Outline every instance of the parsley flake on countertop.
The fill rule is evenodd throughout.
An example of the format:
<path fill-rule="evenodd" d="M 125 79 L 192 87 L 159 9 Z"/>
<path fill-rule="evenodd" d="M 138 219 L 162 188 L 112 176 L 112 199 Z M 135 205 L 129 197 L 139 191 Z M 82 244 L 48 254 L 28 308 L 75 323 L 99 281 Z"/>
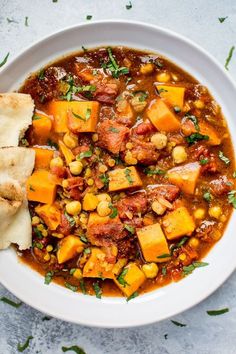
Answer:
<path fill-rule="evenodd" d="M 229 17 L 227 16 L 225 17 L 219 17 L 218 19 L 220 23 L 222 23 Z"/>
<path fill-rule="evenodd" d="M 86 354 L 84 350 L 80 347 L 76 345 L 72 345 L 74 346 L 66 347 L 64 346 L 61 348 L 63 352 L 72 351 L 73 351 L 77 354 Z"/>
<path fill-rule="evenodd" d="M 174 320 L 171 320 L 172 323 L 179 327 L 186 327 L 187 325 Z"/>
<path fill-rule="evenodd" d="M 129 10 L 132 8 L 132 4 L 130 0 L 129 3 L 126 5 L 126 9 Z"/>
<path fill-rule="evenodd" d="M 0 61 L 0 67 L 1 67 L 6 64 L 7 61 L 10 54 L 10 52 L 8 52 L 4 59 L 3 59 L 1 63 Z"/>
<path fill-rule="evenodd" d="M 18 343 L 17 348 L 18 352 L 22 352 L 29 347 L 30 342 L 33 338 L 33 336 L 29 336 L 24 344 L 22 344 Z"/>
<path fill-rule="evenodd" d="M 226 59 L 225 65 L 225 69 L 228 70 L 228 66 L 232 58 L 234 50 L 235 50 L 235 46 L 232 46 L 230 49 L 228 56 Z"/>
<path fill-rule="evenodd" d="M 207 313 L 209 316 L 216 316 L 224 314 L 230 311 L 229 310 L 228 308 L 222 308 L 224 309 L 216 310 L 208 310 Z"/>
<path fill-rule="evenodd" d="M 18 308 L 22 305 L 22 302 L 19 302 L 17 303 L 5 297 L 1 297 L 0 300 L 1 301 L 13 307 Z"/>

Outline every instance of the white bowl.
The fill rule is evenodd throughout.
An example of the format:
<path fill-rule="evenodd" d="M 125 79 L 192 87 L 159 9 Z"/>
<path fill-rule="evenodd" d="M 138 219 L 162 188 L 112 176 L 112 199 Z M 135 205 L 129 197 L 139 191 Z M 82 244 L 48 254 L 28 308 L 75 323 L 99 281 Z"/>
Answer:
<path fill-rule="evenodd" d="M 12 249 L 0 252 L 0 280 L 5 287 L 26 303 L 39 310 L 60 319 L 85 325 L 103 327 L 127 327 L 147 324 L 165 319 L 187 309 L 203 300 L 220 286 L 233 271 L 236 266 L 236 259 L 235 255 L 236 243 L 235 231 L 236 213 L 234 213 L 222 239 L 212 249 L 204 260 L 209 263 L 208 267 L 196 269 L 193 274 L 180 281 L 138 297 L 127 303 L 124 298 L 104 298 L 100 300 L 95 297 L 74 293 L 67 289 L 55 284 L 44 285 L 44 278 L 28 267 L 18 261 L 16 254 Z M 203 84 L 207 86 L 220 105 L 226 118 L 234 141 L 236 136 L 235 107 L 236 88 L 225 70 L 208 54 L 202 49 L 185 38 L 168 30 L 136 22 L 116 21 L 103 21 L 80 25 L 63 30 L 44 39 L 27 49 L 10 63 L 0 74 L 0 92 L 10 91 L 18 88 L 30 72 L 37 70 L 49 62 L 61 56 L 80 49 L 82 45 L 91 48 L 102 45 L 121 45 L 153 51 L 165 56 L 190 73 Z"/>

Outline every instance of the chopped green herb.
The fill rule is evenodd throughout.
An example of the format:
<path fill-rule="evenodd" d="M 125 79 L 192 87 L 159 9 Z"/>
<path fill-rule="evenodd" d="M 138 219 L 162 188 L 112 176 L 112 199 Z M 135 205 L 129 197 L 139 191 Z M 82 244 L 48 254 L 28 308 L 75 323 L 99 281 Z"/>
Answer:
<path fill-rule="evenodd" d="M 129 285 L 125 279 L 124 278 L 125 276 L 128 272 L 128 268 L 123 268 L 122 272 L 120 274 L 117 278 L 117 280 L 122 286 L 126 287 L 126 285 Z"/>
<path fill-rule="evenodd" d="M 177 249 L 183 246 L 187 241 L 188 239 L 189 241 L 189 237 L 186 236 L 182 238 L 178 243 L 174 245 L 174 244 L 170 246 L 171 255 L 173 255 L 173 252 Z"/>
<path fill-rule="evenodd" d="M 209 159 L 207 158 L 203 159 L 200 159 L 199 163 L 201 164 L 199 165 L 206 165 L 209 161 Z"/>
<path fill-rule="evenodd" d="M 222 23 L 229 17 L 227 15 L 226 17 L 222 17 L 218 18 L 219 22 Z"/>
<path fill-rule="evenodd" d="M 210 192 L 206 192 L 203 194 L 203 198 L 209 203 L 212 199 L 212 196 Z"/>
<path fill-rule="evenodd" d="M 124 229 L 125 229 L 131 233 L 132 234 L 136 233 L 135 232 L 135 228 L 133 226 L 126 224 L 124 225 Z"/>
<path fill-rule="evenodd" d="M 117 165 L 118 165 L 122 164 L 122 161 L 119 155 L 114 157 L 115 163 Z"/>
<path fill-rule="evenodd" d="M 109 178 L 105 173 L 100 175 L 99 176 L 99 177 L 101 181 L 104 185 L 105 189 L 108 185 L 109 183 Z"/>
<path fill-rule="evenodd" d="M 163 67 L 163 63 L 158 59 L 156 59 L 152 62 L 159 68 L 162 68 Z"/>
<path fill-rule="evenodd" d="M 222 151 L 221 152 L 220 150 L 218 155 L 221 160 L 227 165 L 231 164 L 230 163 L 230 159 L 226 157 Z"/>
<path fill-rule="evenodd" d="M 85 120 L 88 121 L 90 119 L 91 115 L 91 109 L 88 108 L 86 111 L 85 116 Z"/>
<path fill-rule="evenodd" d="M 80 235 L 80 240 L 85 243 L 88 243 L 88 240 L 86 236 L 84 235 Z"/>
<path fill-rule="evenodd" d="M 29 336 L 24 344 L 22 344 L 18 343 L 17 348 L 18 352 L 22 352 L 29 347 L 30 342 L 33 338 L 33 336 Z"/>
<path fill-rule="evenodd" d="M 126 67 L 119 67 L 119 66 L 116 61 L 112 53 L 112 49 L 109 47 L 107 48 L 109 59 L 110 61 L 106 64 L 107 63 L 103 63 L 102 66 L 105 70 L 106 69 L 110 70 L 111 73 L 114 78 L 119 78 L 120 75 L 124 75 L 129 73 L 129 69 Z"/>
<path fill-rule="evenodd" d="M 28 21 L 28 16 L 25 17 L 25 22 L 24 23 L 27 28 L 29 26 Z"/>
<path fill-rule="evenodd" d="M 45 95 L 42 95 L 40 98 L 40 102 L 43 103 L 45 100 Z"/>
<path fill-rule="evenodd" d="M 133 299 L 137 297 L 138 295 L 139 297 L 139 294 L 136 290 L 133 294 L 128 297 L 127 297 L 126 301 L 128 302 Z"/>
<path fill-rule="evenodd" d="M 177 113 L 181 112 L 181 108 L 178 106 L 174 106 L 174 112 Z"/>
<path fill-rule="evenodd" d="M 43 69 L 41 69 L 38 74 L 37 76 L 39 80 L 44 80 L 45 76 L 45 70 Z"/>
<path fill-rule="evenodd" d="M 73 227 L 75 225 L 75 221 L 73 217 L 71 216 L 66 212 L 64 214 L 71 227 Z"/>
<path fill-rule="evenodd" d="M 76 346 L 78 345 L 74 345 L 70 347 L 67 347 L 63 346 L 62 349 L 63 352 L 72 351 L 73 351 L 77 354 L 86 354 L 84 350 L 80 347 Z"/>
<path fill-rule="evenodd" d="M 42 250 L 44 246 L 42 246 L 44 245 L 40 242 L 33 241 L 32 246 L 33 247 L 37 248 L 41 250 Z"/>
<path fill-rule="evenodd" d="M 1 67 L 6 64 L 7 61 L 10 54 L 10 52 L 8 52 L 4 59 L 3 59 L 1 63 L 0 61 L 0 67 Z"/>
<path fill-rule="evenodd" d="M 35 190 L 30 183 L 29 188 L 31 191 L 35 191 Z"/>
<path fill-rule="evenodd" d="M 171 320 L 171 322 L 177 326 L 182 327 L 186 327 L 187 325 L 174 320 Z"/>
<path fill-rule="evenodd" d="M 87 293 L 85 285 L 84 280 L 80 280 L 80 286 L 81 290 L 84 295 Z"/>
<path fill-rule="evenodd" d="M 112 205 L 112 203 L 108 203 L 110 204 L 108 205 L 111 210 L 111 214 L 108 216 L 112 219 L 114 218 L 118 215 L 118 211 L 117 208 Z"/>
<path fill-rule="evenodd" d="M 161 259 L 164 258 L 171 257 L 171 254 L 163 254 L 161 255 L 156 257 Z"/>
<path fill-rule="evenodd" d="M 84 158 L 88 158 L 92 156 L 92 151 L 90 150 L 82 152 L 75 158 L 78 160 L 82 160 Z"/>
<path fill-rule="evenodd" d="M 96 283 L 93 283 L 93 288 L 95 292 L 96 297 L 99 299 L 101 299 L 102 294 L 102 290 L 99 285 L 98 282 L 94 282 Z"/>
<path fill-rule="evenodd" d="M 228 70 L 228 66 L 232 58 L 234 50 L 235 50 L 235 46 L 232 46 L 230 50 L 227 58 L 226 59 L 225 65 L 225 69 Z"/>
<path fill-rule="evenodd" d="M 86 20 L 91 20 L 92 19 L 92 15 L 87 15 L 86 18 Z"/>
<path fill-rule="evenodd" d="M 93 69 L 92 73 L 95 77 L 98 73 L 98 70 L 97 69 Z"/>
<path fill-rule="evenodd" d="M 132 4 L 130 0 L 129 3 L 126 5 L 126 9 L 129 10 L 132 8 Z"/>
<path fill-rule="evenodd" d="M 57 151 L 58 149 L 59 148 L 57 143 L 54 142 L 50 139 L 48 139 L 47 144 L 49 146 L 56 149 Z"/>
<path fill-rule="evenodd" d="M 86 118 L 84 118 L 81 116 L 77 114 L 72 111 L 72 113 L 74 117 L 83 121 L 86 121 Z"/>
<path fill-rule="evenodd" d="M 161 274 L 165 276 L 167 274 L 167 270 L 165 266 L 163 268 L 162 266 L 161 272 L 163 273 Z"/>
<path fill-rule="evenodd" d="M 153 170 L 149 168 L 146 168 L 142 171 L 148 176 L 157 175 L 164 175 L 166 172 L 164 170 L 158 169 Z"/>
<path fill-rule="evenodd" d="M 144 91 L 138 90 L 140 91 L 135 91 L 134 94 L 136 96 L 138 96 L 139 100 L 139 102 L 144 102 L 148 96 L 148 93 L 145 91 Z"/>
<path fill-rule="evenodd" d="M 91 253 L 91 249 L 90 248 L 86 248 L 85 250 L 84 248 L 84 254 L 86 254 L 86 255 Z"/>
<path fill-rule="evenodd" d="M 196 268 L 208 266 L 209 264 L 205 262 L 199 262 L 201 261 L 197 262 L 198 261 L 194 262 L 188 266 L 184 266 L 183 269 L 183 271 L 184 275 L 188 275 L 192 273 Z"/>
<path fill-rule="evenodd" d="M 19 22 L 13 19 L 7 18 L 7 22 L 10 23 L 17 23 Z"/>
<path fill-rule="evenodd" d="M 130 185 L 132 185 L 134 181 L 133 180 L 131 174 L 131 170 L 128 168 L 126 168 L 124 172 L 125 174 L 125 176 L 128 181 Z"/>
<path fill-rule="evenodd" d="M 43 236 L 40 230 L 36 227 L 33 228 L 34 233 L 38 239 L 42 239 L 43 237 Z"/>
<path fill-rule="evenodd" d="M 88 51 L 89 50 L 82 45 L 82 47 L 81 47 L 84 52 Z"/>
<path fill-rule="evenodd" d="M 41 117 L 35 114 L 34 114 L 32 118 L 32 120 L 37 120 L 41 119 Z"/>
<path fill-rule="evenodd" d="M 232 176 L 234 177 L 232 178 L 236 178 L 236 171 L 234 171 Z"/>
<path fill-rule="evenodd" d="M 58 0 L 52 0 L 53 4 L 54 3 L 58 2 Z"/>
<path fill-rule="evenodd" d="M 214 316 L 221 315 L 230 311 L 229 310 L 228 308 L 222 308 L 224 309 L 216 310 L 208 310 L 207 313 L 209 316 Z"/>
<path fill-rule="evenodd" d="M 232 204 L 233 208 L 236 209 L 236 190 L 233 190 L 229 192 L 228 195 L 228 200 L 229 204 Z"/>
<path fill-rule="evenodd" d="M 76 292 L 78 290 L 78 286 L 75 286 L 67 282 L 65 282 L 65 287 L 74 292 Z"/>
<path fill-rule="evenodd" d="M 27 139 L 23 138 L 21 140 L 21 144 L 24 146 L 29 146 L 29 141 L 28 143 Z"/>
<path fill-rule="evenodd" d="M 164 334 L 165 341 L 166 340 L 168 339 L 168 334 Z"/>
<path fill-rule="evenodd" d="M 186 137 L 186 140 L 190 145 L 196 143 L 197 141 L 204 140 L 209 140 L 209 136 L 200 134 L 201 133 L 192 133 L 192 134 Z"/>
<path fill-rule="evenodd" d="M 185 116 L 186 118 L 192 121 L 197 132 L 201 131 L 200 130 L 200 127 L 199 126 L 197 117 L 194 115 L 186 113 Z"/>
<path fill-rule="evenodd" d="M 114 127 L 110 127 L 109 130 L 110 131 L 114 133 L 118 133 L 121 131 L 119 130 L 118 129 Z"/>
<path fill-rule="evenodd" d="M 49 285 L 51 282 L 54 275 L 54 271 L 48 271 L 45 275 L 45 279 L 44 284 Z"/>
<path fill-rule="evenodd" d="M 126 79 L 125 85 L 127 85 L 132 79 L 133 78 L 129 77 Z"/>
<path fill-rule="evenodd" d="M 52 318 L 48 316 L 44 316 L 42 319 L 42 321 L 48 321 L 52 319 Z"/>
<path fill-rule="evenodd" d="M 159 88 L 156 89 L 158 94 L 162 93 L 163 92 L 167 92 L 169 91 L 163 88 L 157 89 Z"/>
<path fill-rule="evenodd" d="M 71 270 L 70 268 L 69 274 L 72 275 L 75 273 L 76 269 L 77 268 L 72 268 Z"/>
<path fill-rule="evenodd" d="M 18 308 L 22 305 L 22 302 L 19 302 L 17 303 L 5 297 L 1 297 L 0 300 L 1 301 L 13 307 Z"/>

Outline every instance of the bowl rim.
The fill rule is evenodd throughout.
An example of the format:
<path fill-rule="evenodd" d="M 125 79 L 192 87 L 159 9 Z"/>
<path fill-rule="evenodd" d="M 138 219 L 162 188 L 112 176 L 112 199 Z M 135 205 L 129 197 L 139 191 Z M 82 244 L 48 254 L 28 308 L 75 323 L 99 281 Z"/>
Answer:
<path fill-rule="evenodd" d="M 184 36 L 173 31 L 162 27 L 140 21 L 121 20 L 117 19 L 115 20 L 104 20 L 94 21 L 89 23 L 85 22 L 71 26 L 66 27 L 49 35 L 47 35 L 29 45 L 18 54 L 11 59 L 0 71 L 0 77 L 13 66 L 15 62 L 19 60 L 30 51 L 47 41 L 50 41 L 66 32 L 84 27 L 88 27 L 105 24 L 111 25 L 115 24 L 124 25 L 133 25 L 156 31 L 160 33 L 166 34 L 177 40 L 181 40 L 185 44 L 197 50 L 202 55 L 210 61 L 214 63 L 218 70 L 227 78 L 236 93 L 236 86 L 229 74 L 219 63 L 215 58 L 199 45 Z M 182 306 L 174 311 L 173 310 L 167 311 L 165 315 L 160 317 L 157 319 L 141 319 L 136 323 L 129 324 L 124 321 L 122 324 L 116 325 L 113 320 L 104 322 L 98 321 L 82 321 L 69 318 L 60 314 L 56 314 L 50 309 L 45 310 L 42 305 L 35 303 L 33 298 L 31 299 L 24 294 L 16 290 L 13 286 L 8 284 L 7 279 L 0 279 L 1 283 L 21 300 L 28 304 L 32 307 L 40 311 L 62 320 L 84 325 L 88 325 L 92 327 L 115 328 L 122 328 L 140 326 L 145 325 L 166 319 L 179 313 L 187 310 L 196 305 L 215 291 L 232 273 L 236 267 L 236 261 L 225 271 L 224 275 L 219 278 L 214 280 L 214 285 L 210 284 L 209 288 L 204 291 L 196 300 L 186 306 Z M 134 307 L 134 311 L 138 310 L 137 304 L 139 307 L 143 301 L 141 300 L 135 300 L 131 306 Z M 151 294 L 150 299 L 157 298 L 155 290 L 147 294 Z M 53 288 L 60 292 L 61 286 L 53 284 Z M 184 279 L 179 283 L 183 284 L 186 280 Z M 232 216 L 229 222 L 232 225 Z M 1 264 L 1 253 L 0 255 L 0 266 Z M 173 288 L 176 284 L 171 284 Z M 0 268 L 0 277 L 1 275 L 1 266 Z M 43 279 L 40 274 L 40 279 Z M 114 303 L 112 300 L 110 304 Z M 212 247 L 215 248 L 216 244 Z M 141 299 L 144 296 L 140 296 Z M 161 288 L 157 290 L 160 291 Z"/>

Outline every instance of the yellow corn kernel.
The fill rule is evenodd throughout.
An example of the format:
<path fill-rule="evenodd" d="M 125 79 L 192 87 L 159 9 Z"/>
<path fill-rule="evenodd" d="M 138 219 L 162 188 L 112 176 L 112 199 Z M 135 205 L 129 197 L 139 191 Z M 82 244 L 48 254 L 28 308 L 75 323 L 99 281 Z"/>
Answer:
<path fill-rule="evenodd" d="M 187 159 L 187 154 L 184 146 L 177 146 L 173 148 L 172 152 L 172 156 L 175 163 L 178 164 L 185 162 Z"/>
<path fill-rule="evenodd" d="M 169 82 L 170 80 L 170 74 L 166 72 L 161 72 L 157 74 L 156 78 L 158 82 Z"/>
<path fill-rule="evenodd" d="M 40 220 L 38 216 L 33 216 L 32 219 L 31 224 L 34 226 L 38 225 L 40 222 Z"/>
<path fill-rule="evenodd" d="M 114 167 L 115 165 L 115 160 L 113 159 L 109 159 L 108 162 L 109 167 Z"/>
<path fill-rule="evenodd" d="M 63 167 L 64 164 L 62 159 L 59 157 L 55 157 L 57 158 L 53 158 L 50 162 L 50 167 L 51 169 L 55 167 Z"/>
<path fill-rule="evenodd" d="M 133 144 L 131 142 L 127 142 L 129 143 L 126 143 L 126 148 L 128 149 L 132 149 L 133 148 Z"/>
<path fill-rule="evenodd" d="M 43 232 L 41 232 L 43 237 L 47 237 L 48 235 L 48 231 L 44 230 L 41 231 Z"/>
<path fill-rule="evenodd" d="M 64 235 L 60 233 L 52 233 L 52 236 L 60 239 L 64 237 Z"/>
<path fill-rule="evenodd" d="M 162 205 L 162 204 L 157 201 L 154 201 L 151 206 L 153 211 L 158 215 L 163 215 L 166 210 L 166 207 Z"/>
<path fill-rule="evenodd" d="M 203 109 L 205 105 L 203 101 L 201 100 L 198 100 L 194 101 L 194 106 L 198 109 Z"/>
<path fill-rule="evenodd" d="M 83 278 L 82 272 L 81 269 L 77 268 L 73 273 L 73 277 L 74 277 L 79 280 Z"/>
<path fill-rule="evenodd" d="M 98 134 L 96 133 L 95 132 L 92 136 L 92 140 L 93 142 L 97 142 L 98 140 Z"/>
<path fill-rule="evenodd" d="M 154 144 L 157 149 L 162 149 L 166 147 L 167 143 L 167 136 L 165 134 L 159 133 L 155 133 L 151 138 L 151 142 Z"/>
<path fill-rule="evenodd" d="M 64 189 L 68 188 L 69 184 L 68 180 L 66 179 L 65 178 L 62 182 L 62 186 Z"/>
<path fill-rule="evenodd" d="M 80 222 L 83 224 L 87 224 L 88 220 L 87 214 L 86 216 L 84 213 L 81 213 L 80 218 Z"/>
<path fill-rule="evenodd" d="M 189 246 L 193 248 L 198 248 L 198 247 L 200 243 L 199 239 L 195 237 L 191 237 L 188 242 Z"/>
<path fill-rule="evenodd" d="M 73 201 L 69 202 L 66 206 L 66 212 L 71 215 L 78 215 L 80 213 L 81 209 L 81 203 L 78 201 Z"/>
<path fill-rule="evenodd" d="M 69 148 L 72 149 L 78 146 L 78 136 L 70 132 L 68 132 L 64 135 L 63 140 L 64 144 Z"/>
<path fill-rule="evenodd" d="M 49 261 L 50 259 L 51 258 L 49 253 L 47 253 L 44 257 L 45 262 L 46 261 Z"/>
<path fill-rule="evenodd" d="M 182 261 L 184 261 L 186 258 L 186 254 L 184 253 L 182 253 L 179 255 L 179 259 Z"/>
<path fill-rule="evenodd" d="M 53 246 L 52 245 L 48 245 L 46 248 L 47 252 L 51 252 L 53 250 Z"/>
<path fill-rule="evenodd" d="M 74 175 L 78 175 L 82 172 L 83 168 L 83 164 L 79 161 L 74 161 L 70 163 L 69 162 L 69 166 L 70 172 Z"/>
<path fill-rule="evenodd" d="M 87 181 L 88 186 L 92 186 L 94 183 L 94 179 L 93 178 L 89 178 Z"/>
<path fill-rule="evenodd" d="M 42 225 L 44 224 L 39 224 L 37 227 L 37 229 L 40 231 L 42 231 L 46 228 Z"/>
<path fill-rule="evenodd" d="M 107 201 L 101 201 L 97 206 L 97 211 L 100 217 L 101 216 L 108 216 L 111 212 L 111 210 L 109 206 L 109 202 Z"/>
<path fill-rule="evenodd" d="M 140 69 L 140 73 L 146 75 L 152 73 L 154 69 L 154 65 L 152 63 L 149 63 L 141 65 Z"/>
<path fill-rule="evenodd" d="M 91 177 L 92 173 L 92 172 L 91 168 L 88 167 L 85 172 L 84 177 L 87 178 Z"/>
<path fill-rule="evenodd" d="M 225 215 L 221 215 L 220 217 L 220 221 L 223 222 L 224 222 L 228 219 L 227 218 Z"/>
<path fill-rule="evenodd" d="M 118 253 L 118 249 L 117 246 L 113 245 L 112 244 L 111 251 L 112 255 L 116 257 Z"/>
<path fill-rule="evenodd" d="M 214 218 L 219 219 L 222 213 L 222 210 L 220 206 L 213 206 L 209 208 L 208 212 L 210 216 Z"/>
<path fill-rule="evenodd" d="M 201 208 L 199 208 L 195 210 L 194 213 L 194 218 L 197 219 L 203 219 L 205 216 L 205 209 Z"/>
<path fill-rule="evenodd" d="M 103 164 L 99 166 L 99 172 L 104 173 L 108 170 L 107 166 Z"/>
<path fill-rule="evenodd" d="M 144 273 L 147 278 L 151 278 L 151 279 L 156 277 L 158 273 L 159 268 L 158 267 L 156 263 L 147 263 L 149 264 L 144 264 L 142 267 L 142 269 Z"/>
<path fill-rule="evenodd" d="M 137 159 L 133 157 L 131 152 L 129 151 L 128 150 L 125 156 L 125 162 L 129 165 L 136 165 L 138 161 L 137 160 Z"/>

